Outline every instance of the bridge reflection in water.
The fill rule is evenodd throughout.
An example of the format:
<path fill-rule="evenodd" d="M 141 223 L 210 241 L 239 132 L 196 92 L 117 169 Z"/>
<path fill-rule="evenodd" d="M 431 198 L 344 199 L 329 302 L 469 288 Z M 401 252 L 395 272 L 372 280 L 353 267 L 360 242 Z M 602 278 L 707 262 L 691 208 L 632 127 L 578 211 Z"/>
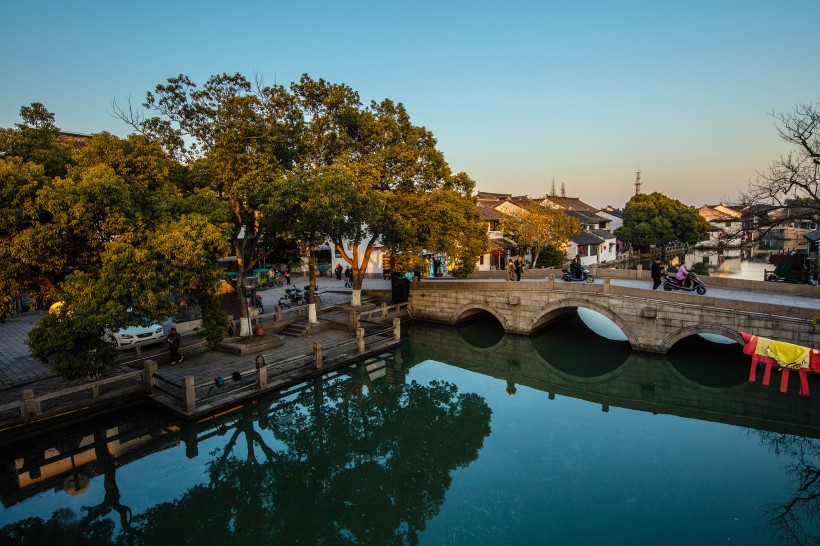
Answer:
<path fill-rule="evenodd" d="M 282 395 L 249 402 L 203 420 L 187 423 L 168 419 L 145 408 L 129 412 L 129 419 L 107 418 L 3 449 L 0 496 L 7 511 L 25 505 L 12 520 L 0 513 L 0 540 L 12 538 L 37 543 L 80 544 L 93 534 L 99 544 L 262 543 L 417 542 L 428 521 L 440 514 L 456 471 L 471 465 L 489 445 L 490 425 L 503 429 L 487 402 L 492 395 L 463 392 L 445 380 L 426 384 L 408 380 L 417 364 L 434 360 L 499 379 L 510 395 L 522 386 L 542 391 L 545 398 L 571 397 L 599 404 L 603 411 L 620 407 L 756 428 L 761 443 L 775 453 L 788 453 L 797 473 L 794 499 L 766 516 L 778 536 L 792 537 L 803 532 L 797 514 L 820 510 L 820 473 L 813 464 L 818 456 L 820 386 L 812 385 L 817 396 L 808 398 L 770 388 L 748 383 L 748 360 L 737 345 L 714 344 L 696 336 L 685 339 L 664 357 L 629 351 L 629 343 L 595 336 L 577 314 L 570 314 L 531 337 L 505 334 L 494 322 L 477 320 L 454 327 L 415 322 L 403 347 Z M 482 531 L 509 532 L 503 519 L 488 521 Z M 28 505 L 49 494 L 41 511 Z M 469 533 L 459 536 L 461 543 L 469 543 Z M 66 502 L 67 495 L 87 495 Z M 488 452 L 489 462 L 500 455 Z M 40 519 L 22 517 L 35 512 Z"/>
<path fill-rule="evenodd" d="M 423 322 L 415 322 L 409 335 L 415 358 L 436 360 L 506 381 L 509 390 L 521 385 L 549 393 L 550 397 L 561 395 L 599 403 L 604 410 L 616 406 L 655 413 L 669 414 L 766 430 L 820 438 L 820 379 L 810 373 L 811 397 L 797 397 L 798 381 L 792 381 L 788 394 L 779 392 L 779 378 L 773 378 L 771 386 L 748 382 L 750 358 L 742 353 L 740 344 L 715 343 L 695 334 L 677 343 L 666 356 L 631 351 L 628 342 L 609 339 L 596 335 L 578 315 L 571 313 L 532 336 L 506 335 L 494 319 L 485 316 L 455 327 Z"/>

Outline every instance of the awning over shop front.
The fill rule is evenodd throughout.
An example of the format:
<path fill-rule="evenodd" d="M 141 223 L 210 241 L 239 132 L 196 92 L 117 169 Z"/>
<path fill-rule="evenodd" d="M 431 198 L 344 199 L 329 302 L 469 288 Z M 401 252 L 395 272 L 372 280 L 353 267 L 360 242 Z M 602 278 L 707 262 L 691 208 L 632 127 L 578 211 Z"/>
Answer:
<path fill-rule="evenodd" d="M 490 251 L 508 251 L 518 246 L 517 242 L 505 237 L 506 238 L 496 238 L 490 239 Z"/>

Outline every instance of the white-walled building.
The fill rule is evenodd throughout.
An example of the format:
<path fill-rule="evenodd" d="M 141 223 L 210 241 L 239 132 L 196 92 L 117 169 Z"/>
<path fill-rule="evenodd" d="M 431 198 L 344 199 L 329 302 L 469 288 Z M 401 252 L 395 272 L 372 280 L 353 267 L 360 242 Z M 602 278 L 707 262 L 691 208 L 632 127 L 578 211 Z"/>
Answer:
<path fill-rule="evenodd" d="M 517 256 L 521 250 L 517 242 L 504 236 L 503 232 L 497 230 L 498 224 L 505 215 L 513 216 L 519 213 L 525 212 L 531 201 L 528 197 L 485 192 L 479 192 L 477 196 L 477 208 L 487 226 L 490 243 L 490 247 L 479 259 L 475 267 L 477 271 L 505 270 L 508 260 Z M 532 255 L 528 252 L 523 255 L 526 262 L 532 263 Z"/>
<path fill-rule="evenodd" d="M 741 246 L 744 242 L 745 235 L 743 231 L 743 222 L 742 213 L 731 208 L 719 204 L 714 206 L 705 205 L 698 209 L 699 214 L 710 223 L 710 229 L 708 233 L 708 239 L 697 243 L 697 247 L 725 247 L 723 246 L 736 247 Z"/>
<path fill-rule="evenodd" d="M 389 264 L 385 264 L 385 258 L 384 247 L 377 243 L 370 255 L 365 272 L 365 277 L 379 277 L 383 276 L 385 269 L 389 269 Z M 335 247 L 332 243 L 329 243 L 331 247 L 331 258 L 330 271 L 335 271 L 337 265 L 341 263 L 343 271 L 349 264 L 342 258 L 342 254 Z M 366 242 L 358 245 L 358 254 L 360 261 L 363 257 L 367 244 Z M 351 241 L 345 241 L 345 249 L 348 256 L 353 256 Z"/>
<path fill-rule="evenodd" d="M 583 265 L 589 265 L 603 263 L 617 259 L 617 241 L 615 236 L 607 230 L 599 229 L 594 229 L 573 235 L 567 249 L 567 255 L 568 259 L 574 259 L 574 257 L 579 256 Z"/>
<path fill-rule="evenodd" d="M 623 212 L 610 206 L 607 206 L 597 211 L 596 215 L 606 218 L 609 222 L 607 229 L 612 232 L 618 228 L 623 226 Z"/>

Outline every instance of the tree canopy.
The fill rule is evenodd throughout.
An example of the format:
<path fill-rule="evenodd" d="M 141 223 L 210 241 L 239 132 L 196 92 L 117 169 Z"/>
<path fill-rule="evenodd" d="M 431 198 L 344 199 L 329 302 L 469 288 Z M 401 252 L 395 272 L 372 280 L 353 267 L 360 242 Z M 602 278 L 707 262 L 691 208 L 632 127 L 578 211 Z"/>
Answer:
<path fill-rule="evenodd" d="M 615 235 L 621 240 L 638 247 L 647 248 L 652 245 L 663 247 L 674 241 L 686 244 L 693 244 L 705 239 L 710 227 L 708 222 L 695 209 L 655 191 L 651 194 L 638 194 L 632 197 L 625 206 L 623 215 L 624 225 L 615 230 Z"/>
<path fill-rule="evenodd" d="M 353 304 L 357 304 L 370 254 L 380 245 L 399 253 L 422 247 L 429 252 L 455 251 L 463 269 L 472 265 L 486 248 L 486 237 L 477 227 L 481 223 L 469 199 L 475 183 L 464 173 L 452 174 L 430 130 L 413 124 L 404 106 L 387 99 L 364 106 L 357 92 L 347 86 L 305 76 L 287 88 L 280 85 L 266 86 L 260 79 L 252 83 L 242 76 L 224 74 L 210 78 L 200 89 L 184 74 L 171 79 L 148 94 L 143 106 L 157 115 L 148 119 L 130 109 L 117 108 L 120 117 L 179 157 L 202 160 L 214 172 L 215 190 L 228 199 L 235 217 L 235 234 L 232 243 L 240 265 L 236 291 L 245 294 L 242 285 L 255 257 L 247 246 L 285 234 L 301 240 L 308 252 L 316 241 L 329 238 L 353 271 Z M 450 224 L 463 223 L 463 228 L 431 236 L 430 224 L 425 217 L 431 209 L 446 202 Z M 409 208 L 419 214 L 408 220 L 408 211 L 399 211 L 408 201 L 428 200 L 425 205 Z M 395 229 L 406 221 L 428 229 Z M 312 210 L 311 217 L 296 221 L 296 215 Z M 311 236 L 305 239 L 307 222 Z M 254 242 L 244 235 L 253 234 Z"/>
<path fill-rule="evenodd" d="M 0 208 L 0 289 L 4 313 L 9 311 L 14 293 L 37 293 L 42 303 L 63 302 L 59 312 L 46 314 L 30 333 L 29 343 L 33 357 L 50 363 L 54 371 L 70 378 L 93 376 L 105 373 L 114 356 L 101 340 L 104 331 L 164 319 L 177 313 L 181 301 L 199 302 L 212 310 L 214 286 L 221 272 L 216 260 L 226 252 L 225 223 L 226 209 L 208 189 L 185 195 L 176 184 L 187 177 L 185 168 L 164 153 L 158 145 L 139 135 L 123 139 L 104 133 L 92 136 L 82 147 L 70 148 L 63 175 L 49 176 L 48 166 L 37 162 L 39 158 L 50 158 L 53 148 L 60 145 L 25 126 L 3 131 L 7 142 L 16 143 L 3 149 L 0 159 L 3 199 Z M 40 118 L 54 120 L 52 115 L 41 106 L 22 111 L 25 120 L 35 111 Z M 49 122 L 35 128 L 58 132 Z M 225 320 L 214 314 L 219 327 L 223 327 Z"/>
<path fill-rule="evenodd" d="M 573 234 L 583 231 L 578 221 L 559 208 L 550 208 L 533 201 L 526 209 L 519 214 L 513 214 L 503 217 L 499 225 L 499 229 L 512 235 L 521 245 L 530 247 L 534 250 L 533 263 L 538 264 L 541 250 L 550 245 L 554 248 L 563 246 Z"/>

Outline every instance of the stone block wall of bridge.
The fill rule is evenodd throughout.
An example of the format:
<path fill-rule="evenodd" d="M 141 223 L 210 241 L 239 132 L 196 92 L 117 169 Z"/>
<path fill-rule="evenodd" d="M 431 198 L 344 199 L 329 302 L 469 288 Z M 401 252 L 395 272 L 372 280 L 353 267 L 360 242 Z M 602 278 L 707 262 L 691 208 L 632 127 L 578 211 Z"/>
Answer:
<path fill-rule="evenodd" d="M 768 304 L 684 293 L 652 292 L 640 289 L 611 285 L 607 280 L 602 284 L 565 283 L 553 280 L 520 282 L 492 281 L 428 281 L 411 284 L 410 302 L 414 319 L 450 324 L 457 324 L 482 311 L 492 314 L 508 333 L 528 335 L 569 311 L 581 307 L 600 313 L 618 326 L 627 338 L 633 349 L 656 353 L 665 353 L 679 340 L 692 335 L 710 333 L 741 341 L 738 331 L 818 348 L 816 340 L 818 329 L 810 322 L 815 310 L 784 305 Z"/>

